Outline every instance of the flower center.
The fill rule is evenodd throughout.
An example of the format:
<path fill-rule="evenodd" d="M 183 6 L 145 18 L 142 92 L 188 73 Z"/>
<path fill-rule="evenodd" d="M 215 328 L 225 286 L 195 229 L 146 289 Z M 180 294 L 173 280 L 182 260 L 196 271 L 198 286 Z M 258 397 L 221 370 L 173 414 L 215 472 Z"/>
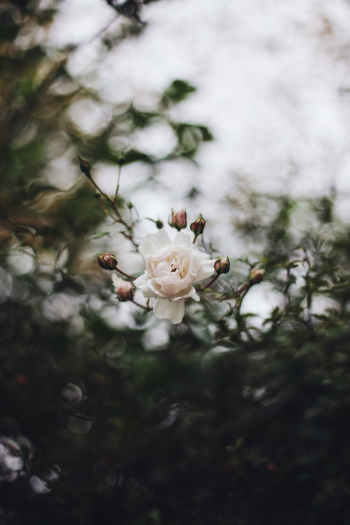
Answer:
<path fill-rule="evenodd" d="M 170 270 L 171 273 L 176 273 L 177 271 L 181 278 L 183 278 L 185 277 L 187 272 L 186 273 L 185 265 L 181 262 L 180 257 L 178 254 L 175 258 L 170 261 L 169 260 Z"/>

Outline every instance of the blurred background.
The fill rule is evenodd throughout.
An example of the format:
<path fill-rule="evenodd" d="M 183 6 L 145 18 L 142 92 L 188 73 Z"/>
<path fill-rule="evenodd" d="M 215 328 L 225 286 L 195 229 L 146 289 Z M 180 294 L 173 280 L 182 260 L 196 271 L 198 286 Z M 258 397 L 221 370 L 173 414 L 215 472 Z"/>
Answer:
<path fill-rule="evenodd" d="M 245 2 L 217 0 L 18 0 L 0 2 L 0 315 L 1 362 L 0 441 L 0 524 L 48 523 L 194 524 L 270 525 L 300 521 L 306 524 L 350 523 L 348 474 L 350 389 L 348 359 L 350 143 L 350 4 L 345 0 L 249 0 Z M 186 208 L 190 224 L 201 212 L 208 223 L 199 247 L 214 256 L 230 255 L 232 270 L 199 305 L 189 304 L 184 323 L 176 327 L 147 314 L 130 302 L 120 303 L 113 292 L 110 273 L 98 267 L 95 254 L 105 251 L 116 254 L 120 267 L 132 275 L 143 272 L 143 261 L 131 243 L 120 234 L 124 227 L 111 221 L 93 185 L 79 169 L 78 154 L 91 164 L 93 180 L 112 198 L 115 194 L 119 169 L 122 162 L 118 208 L 133 227 L 136 243 L 156 230 L 155 220 L 167 221 L 171 209 Z M 266 270 L 266 278 L 238 305 L 233 294 L 257 264 Z M 139 291 L 135 299 L 146 304 Z"/>

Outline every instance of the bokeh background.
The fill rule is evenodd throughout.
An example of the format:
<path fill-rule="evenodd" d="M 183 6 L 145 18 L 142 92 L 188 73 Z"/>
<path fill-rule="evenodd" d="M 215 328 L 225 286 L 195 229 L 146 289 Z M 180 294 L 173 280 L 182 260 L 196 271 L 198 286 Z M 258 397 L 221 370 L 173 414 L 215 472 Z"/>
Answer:
<path fill-rule="evenodd" d="M 261 525 L 350 523 L 349 436 L 350 387 L 349 334 L 349 177 L 350 3 L 344 0 L 228 1 L 220 0 L 110 0 L 18 0 L 0 3 L 0 330 L 1 345 L 0 486 L 0 524 L 48 523 L 197 524 Z M 132 223 L 136 242 L 157 229 L 154 220 L 167 221 L 171 208 L 186 207 L 190 223 L 202 213 L 208 223 L 199 247 L 214 256 L 230 255 L 231 274 L 221 277 L 198 305 L 188 304 L 183 324 L 175 327 L 144 312 L 131 302 L 120 303 L 113 292 L 110 273 L 98 267 L 95 255 L 103 250 L 117 254 L 119 266 L 132 275 L 143 273 L 142 258 L 105 212 L 95 189 L 79 168 L 78 154 L 91 163 L 93 179 L 112 198 L 122 162 L 119 207 L 126 221 Z M 241 304 L 233 291 L 248 282 L 251 268 L 264 268 L 265 280 L 251 287 Z M 135 299 L 146 304 L 138 291 Z"/>

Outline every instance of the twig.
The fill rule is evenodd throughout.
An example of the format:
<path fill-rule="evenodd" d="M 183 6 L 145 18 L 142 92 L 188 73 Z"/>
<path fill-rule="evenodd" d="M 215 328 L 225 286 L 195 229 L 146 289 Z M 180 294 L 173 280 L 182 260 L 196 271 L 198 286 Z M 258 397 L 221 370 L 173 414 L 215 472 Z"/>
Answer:
<path fill-rule="evenodd" d="M 108 211 L 103 203 L 104 202 L 101 202 L 101 206 L 106 215 L 110 217 L 113 221 L 114 223 L 118 222 L 109 211 Z"/>
<path fill-rule="evenodd" d="M 305 256 L 304 260 L 308 265 L 308 269 L 304 277 L 306 284 L 305 283 L 306 298 L 307 306 L 306 304 L 307 316 L 308 316 L 307 321 L 311 326 L 312 322 L 311 308 L 312 302 L 312 291 L 310 283 L 310 274 L 312 270 L 311 263 L 306 249 L 304 247 L 304 252 Z"/>
<path fill-rule="evenodd" d="M 145 310 L 146 311 L 150 311 L 153 309 L 146 306 L 144 306 L 134 300 L 132 302 L 139 307 Z"/>
<path fill-rule="evenodd" d="M 88 41 L 83 43 L 83 45 L 88 45 L 95 41 L 98 38 L 108 31 L 110 28 L 114 23 L 121 15 L 119 13 L 110 23 L 95 35 Z"/>
<path fill-rule="evenodd" d="M 249 290 L 252 286 L 252 284 L 248 283 L 247 284 L 243 286 L 238 290 L 235 292 L 238 294 L 244 293 L 240 296 L 236 303 L 237 311 L 237 318 L 238 322 L 241 316 L 241 314 L 240 313 L 243 301 Z"/>
<path fill-rule="evenodd" d="M 132 280 L 136 280 L 137 278 L 126 273 L 117 267 L 116 266 L 115 270 L 123 275 L 128 278 Z"/>
<path fill-rule="evenodd" d="M 207 285 L 200 287 L 198 291 L 202 291 L 206 289 L 214 283 L 218 278 L 221 274 L 217 273 Z"/>
<path fill-rule="evenodd" d="M 121 174 L 121 170 L 122 166 L 123 165 L 119 164 L 118 176 L 117 183 L 116 191 L 115 195 L 114 200 L 113 202 L 115 203 L 118 197 L 119 193 L 120 182 Z"/>
<path fill-rule="evenodd" d="M 116 219 L 103 207 L 106 214 L 110 217 L 116 222 L 122 224 L 127 230 L 127 232 L 123 231 L 119 232 L 132 243 L 135 248 L 139 248 L 137 244 L 133 238 L 133 231 L 129 224 L 126 223 L 117 207 L 115 203 L 106 193 L 101 190 L 97 184 L 93 179 L 90 170 L 87 176 L 88 180 L 90 180 L 93 185 L 100 194 L 105 200 L 105 201 L 109 203 L 117 217 Z M 118 185 L 119 185 L 120 173 L 119 173 Z M 119 188 L 116 189 L 119 191 Z"/>
<path fill-rule="evenodd" d="M 247 283 L 237 290 L 236 290 L 235 294 L 239 295 L 243 292 L 248 291 L 248 290 L 251 286 L 251 284 L 249 283 Z"/>

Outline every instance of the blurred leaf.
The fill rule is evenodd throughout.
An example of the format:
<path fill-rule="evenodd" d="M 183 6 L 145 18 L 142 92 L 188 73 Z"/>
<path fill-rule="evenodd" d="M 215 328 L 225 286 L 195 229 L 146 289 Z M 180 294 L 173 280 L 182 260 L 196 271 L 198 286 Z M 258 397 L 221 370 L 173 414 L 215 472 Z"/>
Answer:
<path fill-rule="evenodd" d="M 183 80 L 178 79 L 173 81 L 170 85 L 165 91 L 163 96 L 171 100 L 172 102 L 177 103 L 181 101 L 186 99 L 190 94 L 196 91 L 196 88 Z"/>

